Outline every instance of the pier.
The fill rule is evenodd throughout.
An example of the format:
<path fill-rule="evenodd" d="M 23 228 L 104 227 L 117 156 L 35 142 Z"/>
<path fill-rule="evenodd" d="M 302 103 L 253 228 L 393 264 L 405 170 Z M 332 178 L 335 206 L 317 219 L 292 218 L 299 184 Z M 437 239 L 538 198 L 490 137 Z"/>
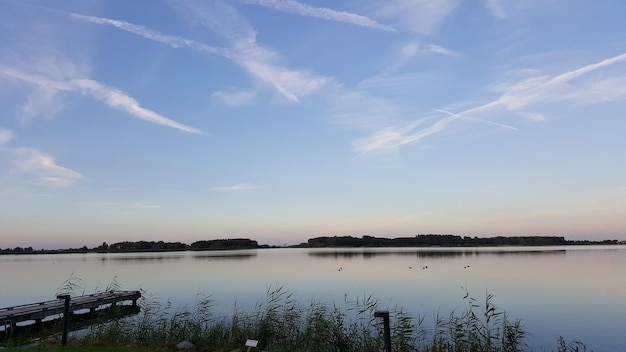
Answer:
<path fill-rule="evenodd" d="M 65 301 L 60 299 L 4 308 L 0 308 L 0 330 L 4 329 L 4 334 L 10 334 L 17 328 L 19 323 L 32 322 L 31 325 L 40 326 L 47 319 L 57 319 L 65 313 Z M 137 301 L 141 296 L 140 291 L 111 291 L 71 297 L 69 297 L 69 314 L 75 316 L 82 315 L 78 311 L 89 311 L 83 315 L 89 316 L 93 316 L 98 310 L 106 308 L 110 306 L 115 306 L 119 303 L 130 302 L 130 305 L 124 304 L 133 308 L 137 308 Z"/>

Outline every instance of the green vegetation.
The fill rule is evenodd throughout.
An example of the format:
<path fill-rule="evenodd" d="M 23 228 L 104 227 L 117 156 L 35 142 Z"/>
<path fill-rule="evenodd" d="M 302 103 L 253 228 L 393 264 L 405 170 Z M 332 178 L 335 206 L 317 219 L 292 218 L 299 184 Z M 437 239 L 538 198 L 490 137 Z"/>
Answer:
<path fill-rule="evenodd" d="M 39 351 L 54 352 L 68 352 L 72 351 L 79 352 L 166 352 L 173 350 L 165 346 L 156 346 L 129 344 L 127 345 L 116 345 L 108 343 L 91 341 L 79 339 L 71 339 L 66 346 L 62 346 L 60 338 L 53 337 L 48 338 L 34 339 L 26 343 L 9 347 L 0 347 L 3 352 L 24 351 L 30 351 L 35 352 Z"/>
<path fill-rule="evenodd" d="M 303 351 L 380 352 L 384 347 L 382 321 L 374 316 L 374 311 L 385 310 L 390 312 L 392 347 L 393 352 L 425 351 L 430 352 L 513 352 L 530 350 L 525 341 L 526 334 L 519 320 L 510 320 L 506 313 L 493 303 L 493 296 L 488 293 L 481 303 L 466 292 L 463 298 L 467 308 L 461 313 L 453 312 L 448 315 L 437 315 L 432 322 L 422 317 L 412 317 L 398 307 L 382 307 L 379 301 L 370 296 L 330 303 L 317 301 L 300 303 L 293 294 L 282 287 L 269 287 L 266 298 L 251 309 L 245 309 L 235 306 L 230 316 L 220 316 L 213 311 L 211 298 L 199 296 L 194 310 L 175 308 L 169 303 L 164 306 L 149 297 L 141 300 L 142 311 L 137 317 L 98 321 L 81 337 L 73 338 L 65 351 L 79 350 L 84 351 L 164 351 L 173 349 L 180 341 L 191 341 L 202 351 L 230 351 L 237 348 L 246 349 L 243 345 L 248 338 L 258 340 L 258 351 L 291 352 Z M 568 343 L 562 338 L 556 342 L 558 352 L 585 351 L 585 346 L 579 342 Z M 16 341 L 8 341 L 5 345 L 12 346 L 17 345 Z M 45 349 L 49 351 L 61 350 L 54 347 Z"/>

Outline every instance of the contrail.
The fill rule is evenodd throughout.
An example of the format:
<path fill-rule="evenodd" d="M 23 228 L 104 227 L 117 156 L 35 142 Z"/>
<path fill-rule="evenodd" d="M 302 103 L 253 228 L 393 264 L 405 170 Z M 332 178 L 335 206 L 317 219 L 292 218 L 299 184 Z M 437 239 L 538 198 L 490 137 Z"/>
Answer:
<path fill-rule="evenodd" d="M 341 22 L 364 27 L 376 29 L 384 31 L 395 32 L 395 28 L 385 25 L 380 24 L 370 18 L 360 15 L 343 11 L 339 11 L 326 8 L 315 7 L 292 0 L 247 0 L 246 3 L 250 4 L 254 4 L 267 7 L 279 11 L 296 14 L 298 15 L 322 19 L 330 21 Z"/>
<path fill-rule="evenodd" d="M 500 127 L 508 129 L 517 130 L 518 130 L 518 128 L 503 124 L 487 120 L 471 117 L 465 115 L 461 113 L 458 114 L 454 113 L 441 109 L 435 109 L 435 111 L 447 114 L 451 116 L 460 118 L 475 122 L 483 123 Z"/>

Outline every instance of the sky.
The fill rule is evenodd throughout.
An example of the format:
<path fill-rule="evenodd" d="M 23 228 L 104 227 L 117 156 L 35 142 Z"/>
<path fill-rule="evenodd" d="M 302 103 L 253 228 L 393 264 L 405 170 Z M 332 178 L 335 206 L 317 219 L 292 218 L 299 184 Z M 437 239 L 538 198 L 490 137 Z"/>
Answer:
<path fill-rule="evenodd" d="M 431 233 L 467 236 L 562 236 L 571 240 L 626 239 L 626 20 L 626 2 L 569 0 L 400 0 L 378 1 L 211 0 L 149 1 L 105 0 L 0 0 L 0 247 L 69 248 L 136 240 L 180 242 L 241 237 L 272 245 L 297 244 L 314 237 L 340 235 L 397 237 Z"/>

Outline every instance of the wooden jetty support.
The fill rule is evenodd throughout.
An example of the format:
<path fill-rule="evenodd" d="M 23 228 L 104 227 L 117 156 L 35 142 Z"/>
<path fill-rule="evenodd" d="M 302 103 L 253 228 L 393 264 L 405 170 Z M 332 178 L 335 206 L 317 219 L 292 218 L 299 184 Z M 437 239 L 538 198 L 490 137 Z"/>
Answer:
<path fill-rule="evenodd" d="M 64 313 L 65 305 L 64 299 L 53 300 L 30 304 L 4 308 L 0 308 L 0 328 L 4 328 L 5 334 L 15 329 L 18 323 L 33 321 L 35 325 L 41 325 L 42 321 L 49 317 L 58 317 Z M 137 301 L 141 296 L 140 291 L 110 291 L 86 295 L 70 297 L 69 304 L 69 312 L 74 315 L 76 311 L 88 310 L 92 315 L 98 309 L 109 305 L 114 306 L 120 302 L 132 302 L 132 307 L 137 307 Z"/>

